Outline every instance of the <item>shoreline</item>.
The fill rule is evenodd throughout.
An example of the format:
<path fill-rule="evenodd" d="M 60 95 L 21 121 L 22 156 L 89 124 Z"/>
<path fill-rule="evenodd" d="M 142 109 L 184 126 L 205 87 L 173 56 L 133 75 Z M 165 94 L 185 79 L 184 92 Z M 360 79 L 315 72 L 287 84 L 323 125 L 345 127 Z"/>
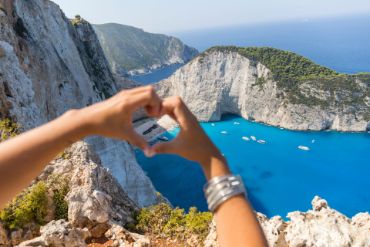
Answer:
<path fill-rule="evenodd" d="M 146 140 L 150 142 L 155 140 L 159 136 L 166 132 L 178 127 L 178 124 L 172 119 L 168 116 L 164 116 L 157 120 L 149 118 L 140 121 L 135 124 L 134 128 L 138 133 L 143 135 Z M 314 133 L 327 132 L 357 134 L 370 134 L 370 130 L 360 131 L 343 131 L 332 129 L 327 129 L 317 130 L 307 129 L 303 130 L 297 129 L 291 129 L 283 127 L 279 125 L 277 126 L 269 124 L 264 122 L 253 120 L 247 119 L 239 115 L 235 114 L 225 114 L 222 116 L 232 115 L 236 118 L 242 118 L 246 121 L 253 123 L 259 124 L 270 127 L 277 128 L 281 130 L 296 132 Z M 199 121 L 199 123 L 213 123 L 222 122 L 222 117 L 220 120 L 214 121 Z M 158 126 L 147 134 L 143 133 L 147 131 L 152 127 L 156 125 Z"/>

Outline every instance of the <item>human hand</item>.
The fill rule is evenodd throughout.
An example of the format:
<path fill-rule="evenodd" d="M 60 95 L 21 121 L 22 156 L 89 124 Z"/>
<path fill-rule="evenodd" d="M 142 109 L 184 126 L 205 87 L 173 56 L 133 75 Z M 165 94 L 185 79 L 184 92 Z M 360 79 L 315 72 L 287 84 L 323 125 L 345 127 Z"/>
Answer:
<path fill-rule="evenodd" d="M 217 148 L 208 137 L 199 124 L 195 116 L 189 110 L 180 97 L 171 97 L 163 100 L 162 105 L 162 114 L 167 114 L 177 122 L 180 127 L 180 131 L 177 137 L 173 140 L 169 142 L 155 144 L 150 150 L 151 155 L 165 153 L 177 154 L 187 159 L 200 163 L 205 168 L 210 165 L 212 159 L 217 159 L 223 161 L 225 160 Z"/>
<path fill-rule="evenodd" d="M 144 138 L 134 130 L 132 122 L 132 114 L 141 107 L 143 107 L 148 115 L 152 117 L 158 117 L 161 115 L 162 101 L 151 86 L 146 86 L 122 91 L 109 99 L 79 110 L 86 123 L 86 127 L 89 131 L 88 135 L 99 135 L 127 141 L 145 151 L 148 150 L 148 145 Z"/>

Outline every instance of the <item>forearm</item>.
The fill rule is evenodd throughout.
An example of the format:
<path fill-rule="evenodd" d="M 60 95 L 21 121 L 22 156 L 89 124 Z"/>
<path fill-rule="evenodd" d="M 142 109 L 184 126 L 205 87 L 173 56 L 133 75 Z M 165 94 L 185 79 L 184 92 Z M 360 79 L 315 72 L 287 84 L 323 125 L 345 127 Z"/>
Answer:
<path fill-rule="evenodd" d="M 31 181 L 41 173 L 47 163 L 49 162 L 67 147 L 87 134 L 83 119 L 79 114 L 78 118 L 76 115 L 81 113 L 78 111 L 70 111 L 60 117 L 46 124 L 18 136 L 0 144 L 0 172 L 1 176 L 0 183 L 0 188 L 3 188 L 0 198 L 0 208 L 2 207 L 18 193 L 28 186 Z"/>
<path fill-rule="evenodd" d="M 219 206 L 216 210 L 215 215 L 219 242 L 222 247 L 229 246 L 235 247 L 240 246 L 268 246 L 261 228 L 257 220 L 252 207 L 248 201 L 244 196 L 240 195 L 231 198 Z M 221 157 L 217 158 L 215 157 L 210 159 L 210 163 L 202 165 L 208 180 L 214 177 L 226 175 L 230 173 L 225 160 Z"/>

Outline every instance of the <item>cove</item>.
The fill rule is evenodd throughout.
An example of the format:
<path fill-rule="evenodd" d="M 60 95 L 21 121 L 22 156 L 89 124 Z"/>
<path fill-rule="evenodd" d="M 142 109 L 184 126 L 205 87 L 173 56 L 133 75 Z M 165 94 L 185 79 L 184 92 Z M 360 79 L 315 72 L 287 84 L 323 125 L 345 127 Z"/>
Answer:
<path fill-rule="evenodd" d="M 370 133 L 343 133 L 331 131 L 314 132 L 308 131 L 291 131 L 248 121 L 234 115 L 225 115 L 220 122 L 208 123 L 201 123 L 202 127 L 225 156 L 233 173 L 241 175 L 247 188 L 249 198 L 256 210 L 265 214 L 270 217 L 277 215 L 285 217 L 288 212 L 299 210 L 305 211 L 311 208 L 310 202 L 316 194 L 327 200 L 330 206 L 350 217 L 359 212 L 370 211 Z M 205 182 L 204 176 L 199 165 L 174 155 L 158 155 L 152 158 L 147 158 L 141 151 L 137 150 L 136 155 L 139 163 L 150 178 L 157 190 L 165 196 L 173 205 L 187 209 L 192 206 L 196 206 L 201 210 L 206 211 L 207 207 L 202 189 Z M 174 138 L 179 130 L 175 129 L 162 134 L 170 139 Z M 298 149 L 299 146 L 309 147 L 309 151 Z"/>

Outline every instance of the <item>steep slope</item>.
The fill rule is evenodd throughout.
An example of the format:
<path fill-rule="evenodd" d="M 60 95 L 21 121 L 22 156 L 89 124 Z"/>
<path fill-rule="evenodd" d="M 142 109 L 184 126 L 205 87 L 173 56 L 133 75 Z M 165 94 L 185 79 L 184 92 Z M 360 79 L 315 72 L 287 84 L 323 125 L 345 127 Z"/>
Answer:
<path fill-rule="evenodd" d="M 94 25 L 97 34 L 101 44 L 113 71 L 119 74 L 126 73 L 138 74 L 169 65 L 178 63 L 182 64 L 187 62 L 199 53 L 197 50 L 183 44 L 179 39 L 169 36 L 158 34 L 149 33 L 137 28 L 120 24 L 108 23 L 110 24 Z"/>
<path fill-rule="evenodd" d="M 116 82 L 111 72 L 96 35 L 91 25 L 84 21 L 72 25 L 55 3 L 45 0 L 34 0 L 30 1 L 16 0 L 1 0 L 0 5 L 0 113 L 0 118 L 9 117 L 21 125 L 23 130 L 30 129 L 54 118 L 71 108 L 78 108 L 86 106 L 110 96 L 116 92 Z M 157 199 L 156 192 L 151 182 L 137 163 L 131 146 L 126 143 L 97 137 L 88 140 L 103 161 L 103 165 L 114 171 L 114 175 L 123 188 L 136 203 L 141 206 L 153 204 Z"/>
<path fill-rule="evenodd" d="M 173 95 L 181 95 L 199 120 L 206 121 L 219 120 L 222 114 L 227 113 L 238 114 L 245 118 L 276 126 L 299 130 L 316 130 L 331 129 L 343 131 L 364 131 L 370 129 L 370 74 L 347 75 L 338 73 L 318 65 L 303 57 L 292 53 L 270 48 L 215 47 L 208 50 L 194 59 L 169 78 L 160 82 L 157 87 L 162 96 Z"/>

